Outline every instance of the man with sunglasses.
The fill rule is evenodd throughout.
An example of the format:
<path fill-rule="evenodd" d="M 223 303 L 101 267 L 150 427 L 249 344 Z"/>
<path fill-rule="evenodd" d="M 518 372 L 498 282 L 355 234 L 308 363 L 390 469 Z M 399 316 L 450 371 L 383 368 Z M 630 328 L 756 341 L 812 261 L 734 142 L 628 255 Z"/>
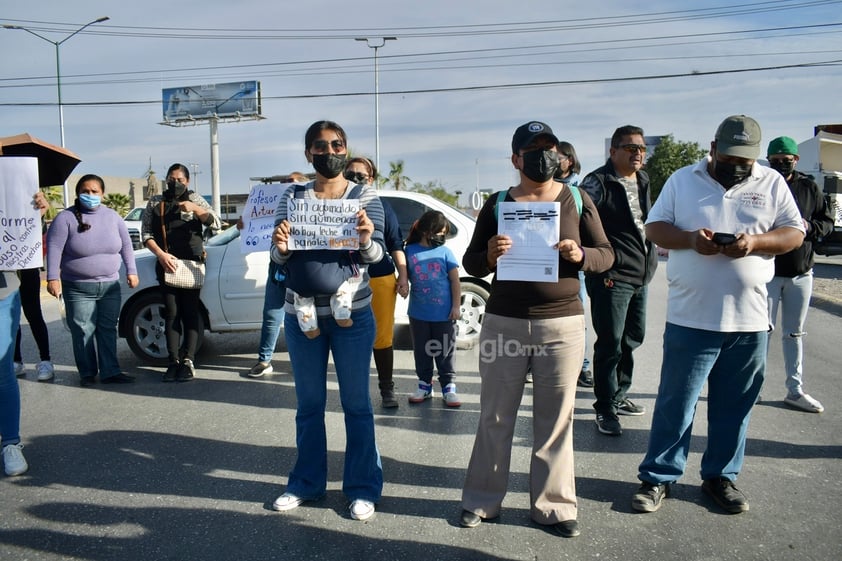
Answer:
<path fill-rule="evenodd" d="M 627 124 L 615 130 L 611 140 L 610 156 L 606 163 L 586 176 L 580 185 L 590 196 L 598 211 L 606 234 L 615 252 L 614 266 L 604 273 L 586 274 L 585 283 L 591 303 L 591 316 L 596 339 L 593 352 L 593 366 L 596 422 L 599 433 L 618 437 L 623 431 L 617 415 L 643 416 L 645 409 L 628 399 L 627 394 L 632 383 L 634 350 L 642 344 L 645 332 L 647 295 L 647 286 L 654 274 L 658 259 L 652 243 L 645 238 L 644 224 L 651 206 L 648 175 L 642 169 L 646 153 L 643 129 Z"/>

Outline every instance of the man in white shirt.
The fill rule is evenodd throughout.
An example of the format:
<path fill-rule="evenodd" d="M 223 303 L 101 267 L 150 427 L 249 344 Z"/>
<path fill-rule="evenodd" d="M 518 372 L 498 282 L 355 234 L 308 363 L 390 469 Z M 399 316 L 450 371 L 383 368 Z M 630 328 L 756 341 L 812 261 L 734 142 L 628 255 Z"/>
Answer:
<path fill-rule="evenodd" d="M 729 513 L 741 513 L 750 509 L 746 496 L 733 485 L 743 465 L 748 421 L 764 380 L 768 331 L 766 284 L 774 275 L 774 256 L 799 247 L 804 240 L 804 228 L 798 208 L 782 175 L 755 162 L 760 153 L 761 132 L 757 121 L 741 114 L 725 118 L 718 128 L 708 157 L 698 163 L 678 170 L 668 180 L 646 220 L 646 235 L 653 243 L 670 250 L 667 272 L 669 288 L 661 379 L 654 411 L 647 454 L 639 468 L 640 488 L 633 498 L 632 507 L 639 512 L 652 512 L 660 508 L 663 498 L 669 496 L 670 485 L 683 475 L 689 449 L 693 419 L 699 395 L 707 382 L 708 438 L 701 465 L 702 490 Z"/>

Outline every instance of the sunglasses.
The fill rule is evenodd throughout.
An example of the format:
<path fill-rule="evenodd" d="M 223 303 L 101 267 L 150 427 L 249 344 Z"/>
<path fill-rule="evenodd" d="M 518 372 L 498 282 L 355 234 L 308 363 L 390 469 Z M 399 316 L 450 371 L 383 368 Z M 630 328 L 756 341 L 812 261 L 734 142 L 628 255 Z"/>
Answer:
<path fill-rule="evenodd" d="M 626 144 L 618 147 L 627 152 L 632 154 L 640 152 L 641 153 L 646 153 L 647 149 L 646 145 L 632 144 Z"/>
<path fill-rule="evenodd" d="M 344 174 L 344 178 L 355 183 L 360 183 L 360 184 L 368 182 L 370 176 L 364 173 L 360 172 L 356 172 L 346 171 Z"/>
<path fill-rule="evenodd" d="M 340 152 L 344 151 L 346 145 L 344 141 L 338 139 L 329 142 L 325 140 L 316 140 L 313 142 L 311 151 L 318 152 L 322 153 L 327 151 L 330 146 L 334 152 Z"/>

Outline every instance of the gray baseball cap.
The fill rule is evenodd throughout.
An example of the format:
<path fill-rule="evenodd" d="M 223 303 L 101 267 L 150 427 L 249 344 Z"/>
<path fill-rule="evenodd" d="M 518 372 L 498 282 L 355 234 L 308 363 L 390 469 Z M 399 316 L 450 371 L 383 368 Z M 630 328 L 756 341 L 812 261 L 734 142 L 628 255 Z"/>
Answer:
<path fill-rule="evenodd" d="M 715 136 L 717 152 L 725 155 L 754 160 L 758 158 L 761 152 L 761 130 L 759 125 L 753 118 L 743 115 L 728 116 L 719 126 Z"/>

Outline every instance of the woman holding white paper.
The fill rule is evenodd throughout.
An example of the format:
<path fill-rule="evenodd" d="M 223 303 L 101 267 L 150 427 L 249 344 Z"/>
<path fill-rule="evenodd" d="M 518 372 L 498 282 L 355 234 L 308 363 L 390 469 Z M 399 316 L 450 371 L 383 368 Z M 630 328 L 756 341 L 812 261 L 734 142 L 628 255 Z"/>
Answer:
<path fill-rule="evenodd" d="M 305 133 L 305 158 L 315 167 L 316 179 L 302 186 L 291 186 L 282 197 L 275 215 L 276 228 L 273 237 L 272 260 L 286 267 L 287 286 L 284 331 L 294 377 L 297 402 L 296 426 L 297 460 L 290 474 L 286 490 L 273 504 L 274 510 L 283 511 L 294 509 L 304 502 L 320 499 L 325 493 L 327 481 L 327 449 L 325 419 L 328 354 L 333 354 L 346 428 L 346 447 L 343 491 L 350 502 L 350 516 L 357 520 L 366 520 L 373 516 L 382 491 L 383 480 L 379 454 L 375 442 L 373 412 L 369 395 L 369 377 L 375 326 L 371 309 L 371 293 L 366 265 L 381 260 L 385 252 L 383 237 L 384 219 L 383 208 L 373 187 L 350 182 L 342 175 L 347 160 L 347 138 L 344 130 L 333 121 L 317 121 Z M 292 198 L 316 202 L 320 200 L 358 199 L 357 228 L 360 250 L 291 250 L 291 229 L 287 209 Z M 311 338 L 304 333 L 295 314 L 293 292 L 313 297 L 319 334 Z M 351 280 L 355 286 L 349 324 L 342 328 L 332 314 L 331 299 L 341 284 Z"/>
<path fill-rule="evenodd" d="M 533 373 L 533 446 L 529 478 L 531 519 L 566 538 L 579 535 L 573 460 L 572 422 L 577 379 L 584 354 L 584 312 L 579 296 L 578 270 L 605 271 L 613 264 L 613 251 L 604 233 L 598 214 L 588 196 L 552 179 L 558 165 L 557 139 L 548 125 L 533 121 L 516 129 L 512 142 L 512 165 L 519 171 L 520 183 L 501 194 L 492 195 L 481 210 L 463 263 L 469 274 L 480 277 L 496 272 L 498 260 L 513 247 L 510 236 L 498 234 L 497 201 L 522 203 L 555 202 L 559 206 L 558 259 L 558 278 L 551 282 L 493 279 L 480 336 L 481 416 L 463 490 L 461 525 L 468 528 L 499 516 L 508 481 L 514 427 L 528 369 Z"/>

